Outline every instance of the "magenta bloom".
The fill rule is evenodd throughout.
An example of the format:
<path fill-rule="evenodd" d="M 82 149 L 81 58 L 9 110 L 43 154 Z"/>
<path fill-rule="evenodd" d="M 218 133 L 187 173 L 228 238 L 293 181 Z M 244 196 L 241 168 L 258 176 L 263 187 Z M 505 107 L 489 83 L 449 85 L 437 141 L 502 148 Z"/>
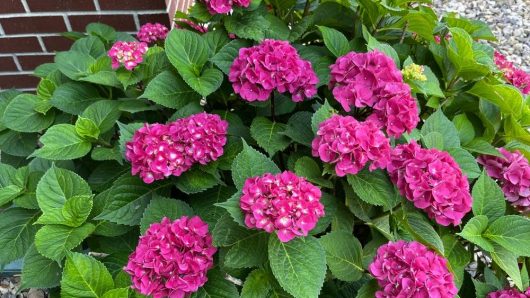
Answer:
<path fill-rule="evenodd" d="M 516 288 L 512 288 L 500 290 L 493 292 L 487 293 L 489 294 L 485 297 L 488 298 L 526 298 L 530 297 L 530 287 L 525 291 L 527 292 L 523 293 L 519 292 Z"/>
<path fill-rule="evenodd" d="M 472 198 L 469 192 L 469 185 L 459 166 L 451 156 L 446 152 L 435 149 L 424 149 L 415 143 L 397 145 L 391 154 L 391 161 L 387 167 L 391 179 L 397 186 L 401 194 L 414 203 L 414 206 L 425 211 L 431 219 L 435 219 L 437 223 L 444 226 L 460 224 L 463 217 L 471 210 Z"/>
<path fill-rule="evenodd" d="M 122 63 L 127 70 L 132 70 L 139 64 L 143 61 L 143 55 L 148 51 L 148 45 L 144 42 L 131 42 L 117 41 L 111 48 L 108 52 L 108 56 L 112 59 L 112 68 L 115 69 L 119 68 Z"/>
<path fill-rule="evenodd" d="M 148 184 L 158 180 L 164 179 L 169 176 L 179 176 L 184 172 L 190 169 L 195 163 L 206 164 L 219 158 L 223 153 L 223 147 L 226 143 L 226 135 L 228 127 L 228 123 L 215 114 L 199 113 L 166 125 L 160 124 L 148 124 L 136 131 L 131 141 L 126 144 L 126 158 L 131 162 L 133 175 L 139 174 L 143 181 Z"/>
<path fill-rule="evenodd" d="M 250 0 L 202 0 L 202 1 L 206 6 L 211 15 L 220 14 L 226 14 L 231 11 L 234 5 L 240 7 L 248 7 L 250 4 Z"/>
<path fill-rule="evenodd" d="M 159 23 L 147 23 L 143 25 L 142 25 L 137 35 L 138 39 L 142 42 L 149 43 L 147 44 L 165 40 L 167 35 L 169 31 L 167 27 Z"/>
<path fill-rule="evenodd" d="M 496 51 L 494 54 L 495 65 L 496 64 L 500 71 L 502 71 L 506 80 L 511 84 L 521 90 L 524 95 L 530 94 L 530 74 L 525 72 L 521 69 L 516 68 L 510 61 L 508 61 L 506 57 L 499 52 Z"/>
<path fill-rule="evenodd" d="M 306 98 L 312 98 L 316 93 L 316 86 L 318 79 L 309 61 L 301 59 L 295 48 L 285 41 L 266 39 L 259 45 L 248 48 L 240 48 L 239 55 L 234 61 L 231 67 L 229 75 L 229 79 L 232 84 L 234 91 L 247 101 L 266 101 L 274 90 L 276 90 L 281 93 L 288 92 L 292 94 L 292 101 L 297 102 L 303 101 Z"/>
<path fill-rule="evenodd" d="M 519 151 L 511 152 L 503 148 L 498 148 L 499 151 L 505 158 L 483 155 L 478 158 L 478 162 L 483 165 L 490 177 L 497 180 L 501 187 L 507 200 L 515 207 L 525 210 L 530 208 L 530 166 L 528 161 Z"/>
<path fill-rule="evenodd" d="M 390 242 L 379 247 L 373 261 L 369 266 L 369 270 L 376 280 L 381 288 L 376 294 L 376 298 L 399 298 L 403 297 L 426 298 L 450 298 L 455 297 L 458 291 L 454 283 L 453 277 L 447 267 L 447 260 L 431 251 L 421 243 L 415 242 L 406 242 L 401 240 L 396 242 Z"/>
<path fill-rule="evenodd" d="M 312 152 L 313 156 L 318 157 L 324 162 L 334 164 L 336 173 L 340 177 L 350 174 L 356 174 L 365 167 L 368 162 L 371 162 L 369 169 L 374 170 L 377 168 L 385 168 L 390 159 L 390 149 L 389 141 L 386 137 L 373 122 L 369 121 L 365 122 L 358 122 L 355 118 L 348 116 L 333 115 L 332 117 L 321 123 L 316 137 L 312 143 Z"/>
<path fill-rule="evenodd" d="M 189 218 L 185 216 L 173 221 L 165 217 L 160 223 L 153 223 L 141 237 L 135 251 L 129 256 L 129 260 L 124 270 L 132 277 L 132 287 L 144 295 L 148 295 L 157 298 L 184 298 L 187 294 L 195 292 L 207 282 L 207 271 L 213 267 L 213 256 L 217 250 L 212 244 L 212 238 L 208 231 L 208 225 L 198 217 Z"/>
<path fill-rule="evenodd" d="M 308 232 L 316 226 L 318 219 L 324 215 L 324 207 L 320 202 L 321 192 L 319 188 L 308 182 L 303 177 L 299 177 L 292 172 L 286 171 L 282 173 L 274 175 L 269 173 L 262 176 L 250 178 L 245 181 L 240 202 L 240 206 L 245 216 L 245 224 L 250 228 L 254 228 L 264 230 L 269 233 L 276 231 L 279 239 L 283 242 L 287 242 L 298 236 L 307 236 Z"/>
<path fill-rule="evenodd" d="M 331 74 L 329 86 L 337 100 L 342 106 L 345 111 L 349 112 L 352 105 L 359 108 L 370 107 L 374 108 L 374 113 L 370 119 L 386 128 L 388 135 L 398 137 L 405 131 L 409 132 L 416 127 L 419 121 L 417 104 L 411 94 L 410 87 L 403 80 L 402 75 L 391 58 L 378 51 L 367 53 L 359 53 L 351 52 L 337 59 L 336 63 L 330 66 Z"/>

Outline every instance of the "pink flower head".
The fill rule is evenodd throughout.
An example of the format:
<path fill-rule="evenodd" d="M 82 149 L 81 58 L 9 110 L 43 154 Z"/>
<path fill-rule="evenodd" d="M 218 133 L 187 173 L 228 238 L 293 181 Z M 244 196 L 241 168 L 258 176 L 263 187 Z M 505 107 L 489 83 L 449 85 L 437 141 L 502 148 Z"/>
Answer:
<path fill-rule="evenodd" d="M 148 295 L 157 298 L 184 298 L 187 294 L 195 292 L 207 282 L 207 271 L 213 267 L 213 256 L 217 250 L 212 244 L 212 238 L 208 231 L 208 225 L 198 217 L 189 218 L 184 216 L 174 221 L 164 217 L 160 223 L 153 223 L 141 237 L 135 250 L 129 257 L 128 263 L 124 269 L 132 278 L 132 287 L 144 295 Z"/>
<path fill-rule="evenodd" d="M 359 107 L 370 107 L 374 109 L 374 115 L 370 119 L 375 120 L 378 125 L 385 127 L 389 135 L 398 137 L 405 131 L 409 132 L 416 127 L 419 121 L 417 104 L 411 94 L 410 87 L 403 80 L 402 75 L 391 58 L 378 51 L 374 51 L 366 53 L 359 53 L 351 52 L 337 59 L 336 63 L 330 66 L 331 74 L 329 86 L 337 100 L 348 113 L 352 106 Z"/>
<path fill-rule="evenodd" d="M 519 151 L 511 152 L 503 148 L 498 148 L 499 151 L 505 158 L 485 155 L 479 157 L 478 162 L 483 165 L 490 177 L 497 180 L 503 191 L 507 201 L 508 201 L 515 207 L 524 210 L 530 209 L 530 166 L 528 161 Z"/>
<path fill-rule="evenodd" d="M 240 48 L 239 55 L 232 64 L 229 75 L 229 79 L 232 84 L 234 91 L 247 101 L 266 101 L 274 90 L 276 90 L 281 93 L 288 92 L 292 94 L 292 101 L 297 102 L 303 101 L 306 98 L 312 98 L 316 93 L 316 86 L 318 79 L 309 61 L 301 59 L 297 52 L 297 50 L 286 41 L 266 39 L 259 45 L 248 48 Z"/>
<path fill-rule="evenodd" d="M 183 23 L 185 24 L 194 30 L 200 33 L 204 33 L 208 32 L 208 28 L 206 26 L 197 24 L 194 22 L 190 20 L 186 19 L 176 19 L 175 22 L 175 28 L 180 29 L 184 29 L 186 28 L 182 26 L 177 23 Z"/>
<path fill-rule="evenodd" d="M 505 80 L 522 91 L 524 95 L 530 94 L 530 74 L 525 72 L 521 69 L 516 68 L 510 61 L 508 61 L 506 57 L 499 52 L 495 50 L 494 57 L 495 63 L 499 69 L 503 73 Z"/>
<path fill-rule="evenodd" d="M 142 42 L 148 43 L 153 43 L 159 41 L 165 40 L 167 35 L 169 31 L 167 27 L 159 23 L 151 24 L 153 23 L 147 23 L 143 25 L 142 25 L 137 35 L 138 39 Z"/>
<path fill-rule="evenodd" d="M 373 170 L 377 168 L 385 168 L 390 159 L 390 149 L 389 141 L 383 133 L 372 121 L 363 122 L 359 122 L 354 118 L 350 116 L 345 116 L 333 115 L 332 117 L 321 123 L 316 137 L 312 143 L 312 152 L 313 156 L 318 157 L 324 162 L 334 164 L 336 173 L 340 177 L 350 174 L 357 174 L 369 162 L 371 162 L 369 169 Z"/>
<path fill-rule="evenodd" d="M 169 124 L 148 124 L 136 131 L 131 141 L 126 144 L 126 158 L 132 163 L 132 175 L 139 174 L 143 181 L 148 184 L 172 175 L 177 176 L 190 169 L 195 163 L 206 164 L 219 158 L 223 153 L 223 147 L 226 143 L 226 135 L 228 127 L 228 123 L 215 114 L 200 113 L 181 119 Z"/>
<path fill-rule="evenodd" d="M 379 247 L 373 261 L 369 266 L 369 270 L 376 280 L 381 288 L 375 295 L 376 298 L 399 298 L 403 297 L 426 298 L 450 298 L 455 297 L 458 291 L 454 283 L 453 277 L 447 267 L 447 260 L 430 250 L 422 244 L 417 242 L 406 242 L 401 240 L 396 242 L 390 242 Z"/>
<path fill-rule="evenodd" d="M 485 297 L 488 298 L 526 298 L 530 297 L 530 287 L 525 291 L 527 292 L 523 293 L 519 292 L 516 288 L 510 288 L 488 293 L 489 294 Z"/>
<path fill-rule="evenodd" d="M 108 56 L 111 58 L 112 64 L 112 68 L 115 69 L 119 68 L 122 63 L 127 70 L 132 70 L 139 64 L 143 61 L 143 55 L 148 51 L 148 45 L 144 42 L 131 42 L 117 41 L 111 48 L 108 52 Z"/>
<path fill-rule="evenodd" d="M 459 166 L 451 156 L 446 152 L 435 149 L 424 149 L 415 143 L 397 145 L 391 154 L 391 161 L 387 167 L 391 179 L 397 186 L 401 194 L 414 203 L 414 206 L 425 211 L 431 219 L 435 219 L 437 223 L 444 226 L 460 224 L 463 217 L 471 210 L 472 198 L 469 192 L 469 185 Z"/>
<path fill-rule="evenodd" d="M 245 181 L 240 202 L 240 206 L 245 216 L 245 224 L 250 228 L 254 228 L 264 230 L 269 233 L 276 231 L 279 240 L 286 243 L 297 236 L 307 236 L 308 232 L 316 226 L 318 219 L 324 215 L 324 207 L 320 202 L 321 192 L 319 188 L 308 182 L 303 177 L 299 177 L 292 172 L 286 171 L 282 173 L 274 175 L 269 173 L 262 176 L 250 178 Z"/>
<path fill-rule="evenodd" d="M 211 15 L 220 14 L 226 14 L 232 10 L 234 5 L 240 7 L 248 7 L 250 4 L 250 0 L 202 0 L 202 1 L 206 6 Z"/>

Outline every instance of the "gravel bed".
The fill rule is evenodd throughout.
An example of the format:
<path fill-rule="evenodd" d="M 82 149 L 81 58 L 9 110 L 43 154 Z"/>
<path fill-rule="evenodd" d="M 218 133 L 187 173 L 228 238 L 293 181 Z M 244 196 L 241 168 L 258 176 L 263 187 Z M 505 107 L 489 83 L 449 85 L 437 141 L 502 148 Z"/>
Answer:
<path fill-rule="evenodd" d="M 520 67 L 530 73 L 530 0 L 433 0 L 434 7 L 440 12 L 455 12 L 462 16 L 481 20 L 487 23 L 491 26 L 493 32 L 497 37 L 498 41 L 492 44 L 502 53 L 507 55 L 508 59 L 514 63 L 514 65 Z"/>
<path fill-rule="evenodd" d="M 39 289 L 30 289 L 17 294 L 18 288 L 20 284 L 20 277 L 16 275 L 15 276 L 5 277 L 0 277 L 0 298 L 46 298 L 47 296 L 43 290 Z"/>

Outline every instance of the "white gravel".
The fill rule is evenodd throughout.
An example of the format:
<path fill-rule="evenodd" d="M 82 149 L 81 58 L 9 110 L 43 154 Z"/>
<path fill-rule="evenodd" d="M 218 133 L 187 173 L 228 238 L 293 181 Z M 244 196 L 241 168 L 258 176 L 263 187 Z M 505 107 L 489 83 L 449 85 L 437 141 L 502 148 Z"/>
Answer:
<path fill-rule="evenodd" d="M 500 52 L 504 54 L 516 65 L 530 73 L 530 0 L 433 0 L 434 7 L 440 12 L 455 12 L 462 16 L 477 19 L 484 21 L 490 25 L 494 34 L 497 36 L 498 41 L 493 44 Z"/>

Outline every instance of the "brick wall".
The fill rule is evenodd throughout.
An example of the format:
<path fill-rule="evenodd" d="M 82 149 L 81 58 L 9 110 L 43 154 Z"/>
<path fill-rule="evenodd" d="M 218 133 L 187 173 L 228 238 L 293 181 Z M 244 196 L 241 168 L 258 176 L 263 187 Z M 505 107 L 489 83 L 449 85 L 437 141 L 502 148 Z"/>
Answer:
<path fill-rule="evenodd" d="M 83 31 L 87 24 L 93 22 L 101 22 L 112 26 L 121 31 L 136 33 L 140 25 L 149 22 L 159 22 L 169 26 L 169 19 L 168 15 L 173 16 L 176 10 L 186 11 L 193 1 L 189 0 L 0 0 L 0 89 L 17 88 L 25 90 L 34 90 L 39 80 L 31 75 L 34 68 L 40 64 L 53 61 L 53 52 L 68 50 L 72 42 L 59 34 L 66 31 Z"/>

